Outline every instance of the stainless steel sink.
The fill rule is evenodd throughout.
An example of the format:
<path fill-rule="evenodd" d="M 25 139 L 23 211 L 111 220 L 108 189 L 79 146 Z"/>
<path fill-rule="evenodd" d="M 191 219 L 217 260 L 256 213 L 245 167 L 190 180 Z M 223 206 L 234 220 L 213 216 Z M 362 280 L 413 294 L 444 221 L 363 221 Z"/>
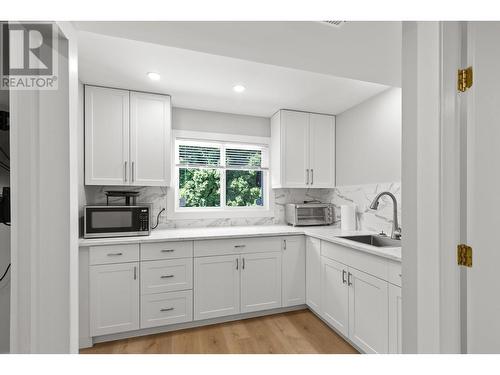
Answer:
<path fill-rule="evenodd" d="M 377 247 L 401 247 L 401 240 L 394 239 L 387 237 L 375 235 L 356 235 L 354 236 L 341 236 L 341 238 Z"/>

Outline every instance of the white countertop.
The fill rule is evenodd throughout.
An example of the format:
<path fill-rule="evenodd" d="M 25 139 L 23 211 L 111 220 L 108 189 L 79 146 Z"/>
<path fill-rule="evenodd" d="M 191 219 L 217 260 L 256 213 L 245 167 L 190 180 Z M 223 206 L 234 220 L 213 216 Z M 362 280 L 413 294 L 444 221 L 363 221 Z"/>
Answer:
<path fill-rule="evenodd" d="M 283 225 L 270 225 L 266 226 L 246 226 L 224 227 L 191 228 L 175 229 L 163 229 L 153 230 L 149 236 L 124 237 L 112 238 L 86 239 L 80 239 L 79 245 L 82 247 L 93 246 L 137 243 L 171 241 L 212 239 L 246 237 L 278 236 L 297 235 L 306 235 L 331 242 L 340 244 L 350 248 L 386 258 L 397 261 L 401 261 L 401 247 L 377 247 L 340 238 L 342 236 L 370 234 L 375 234 L 373 232 L 363 231 L 343 231 L 339 228 L 329 226 L 313 227 L 295 227 Z"/>

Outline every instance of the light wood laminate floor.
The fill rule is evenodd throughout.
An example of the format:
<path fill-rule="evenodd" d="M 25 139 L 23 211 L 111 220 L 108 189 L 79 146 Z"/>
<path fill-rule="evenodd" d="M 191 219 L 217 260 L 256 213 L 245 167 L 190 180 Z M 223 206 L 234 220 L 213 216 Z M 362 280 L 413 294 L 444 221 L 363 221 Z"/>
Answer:
<path fill-rule="evenodd" d="M 312 313 L 308 309 L 291 312 L 189 329 L 97 344 L 91 348 L 80 350 L 86 354 L 123 354 L 127 353 L 144 354 L 150 353 L 163 354 L 267 354 L 275 353 L 282 354 L 317 353 L 346 354 L 358 352 Z"/>

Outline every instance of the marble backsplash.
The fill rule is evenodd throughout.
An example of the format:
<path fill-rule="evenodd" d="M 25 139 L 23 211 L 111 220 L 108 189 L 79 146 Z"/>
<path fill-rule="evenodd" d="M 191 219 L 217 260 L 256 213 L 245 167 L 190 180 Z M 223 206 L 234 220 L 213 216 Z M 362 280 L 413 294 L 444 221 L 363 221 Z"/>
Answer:
<path fill-rule="evenodd" d="M 381 192 L 388 191 L 395 195 L 398 205 L 397 210 L 399 225 L 401 227 L 401 184 L 398 182 L 384 183 L 349 186 L 340 186 L 333 189 L 331 202 L 335 205 L 335 212 L 336 222 L 340 222 L 340 205 L 356 205 L 356 221 L 358 230 L 368 230 L 380 232 L 381 230 L 390 235 L 392 230 L 393 212 L 392 200 L 386 196 L 381 198 L 378 210 L 371 210 L 369 207 L 375 196 Z"/>
<path fill-rule="evenodd" d="M 285 224 L 285 205 L 288 203 L 301 203 L 306 200 L 319 200 L 323 202 L 327 202 L 331 200 L 331 189 L 275 189 L 271 191 L 274 195 L 274 217 L 226 218 L 204 219 L 181 219 L 172 220 L 168 219 L 164 213 L 160 217 L 160 227 L 165 228 L 211 227 L 218 226 L 266 225 L 279 224 Z M 167 187 L 128 187 L 106 186 L 85 186 L 85 199 L 88 204 L 106 204 L 106 198 L 105 192 L 108 190 L 128 190 L 139 191 L 140 193 L 137 199 L 137 203 L 148 203 L 152 204 L 152 213 L 153 221 L 155 224 L 157 215 L 162 208 L 167 208 Z M 110 198 L 109 203 L 115 203 L 122 204 L 123 199 L 117 198 Z"/>
<path fill-rule="evenodd" d="M 335 207 L 335 221 L 338 226 L 340 222 L 340 206 L 344 204 L 355 204 L 357 208 L 357 229 L 378 231 L 383 230 L 390 235 L 392 226 L 392 202 L 386 197 L 382 197 L 378 211 L 369 210 L 369 206 L 374 197 L 381 191 L 390 191 L 395 195 L 398 201 L 398 218 L 401 218 L 400 183 L 386 183 L 351 186 L 342 186 L 331 189 L 273 189 L 274 199 L 274 217 L 197 219 L 169 220 L 164 213 L 160 218 L 160 227 L 165 228 L 207 227 L 222 226 L 260 225 L 285 224 L 285 204 L 290 203 L 300 203 L 306 200 L 318 200 L 324 202 L 332 202 Z M 82 206 L 86 204 L 106 204 L 105 190 L 129 190 L 140 191 L 137 203 L 151 203 L 153 222 L 155 222 L 157 215 L 162 208 L 167 208 L 167 197 L 168 187 L 127 187 L 105 186 L 85 186 L 85 202 L 80 202 Z M 124 201 L 118 198 L 111 198 L 110 203 L 120 203 Z"/>

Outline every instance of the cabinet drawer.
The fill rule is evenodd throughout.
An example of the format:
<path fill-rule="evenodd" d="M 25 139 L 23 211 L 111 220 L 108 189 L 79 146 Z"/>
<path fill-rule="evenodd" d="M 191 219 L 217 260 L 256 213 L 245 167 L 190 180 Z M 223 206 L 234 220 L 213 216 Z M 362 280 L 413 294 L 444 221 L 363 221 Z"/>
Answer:
<path fill-rule="evenodd" d="M 154 261 L 149 261 L 141 262 L 141 290 L 142 294 L 150 294 L 192 289 L 193 271 L 193 258 L 185 258 L 183 259 L 164 260 Z"/>
<path fill-rule="evenodd" d="M 402 281 L 402 267 L 401 263 L 393 262 L 389 262 L 388 267 L 389 265 L 388 276 L 388 281 L 393 284 L 401 287 Z"/>
<path fill-rule="evenodd" d="M 193 241 L 180 241 L 178 242 L 170 242 L 148 243 L 141 244 L 141 260 L 152 260 L 171 259 L 193 257 Z"/>
<path fill-rule="evenodd" d="M 141 296 L 141 328 L 147 328 L 192 321 L 192 311 L 193 299 L 192 290 L 187 291 L 173 292 Z"/>
<path fill-rule="evenodd" d="M 194 256 L 198 257 L 220 255 L 226 255 L 244 253 L 269 252 L 281 251 L 283 242 L 281 237 L 265 237 L 263 238 L 240 238 L 224 239 L 206 240 L 194 241 Z"/>
<path fill-rule="evenodd" d="M 367 273 L 387 281 L 388 279 L 388 261 L 389 260 L 354 249 L 337 244 L 321 240 L 321 255 Z"/>
<path fill-rule="evenodd" d="M 139 260 L 139 244 L 127 244 L 125 245 L 116 245 L 100 246 L 90 247 L 89 252 L 89 265 L 109 264 L 116 263 L 135 262 Z"/>

